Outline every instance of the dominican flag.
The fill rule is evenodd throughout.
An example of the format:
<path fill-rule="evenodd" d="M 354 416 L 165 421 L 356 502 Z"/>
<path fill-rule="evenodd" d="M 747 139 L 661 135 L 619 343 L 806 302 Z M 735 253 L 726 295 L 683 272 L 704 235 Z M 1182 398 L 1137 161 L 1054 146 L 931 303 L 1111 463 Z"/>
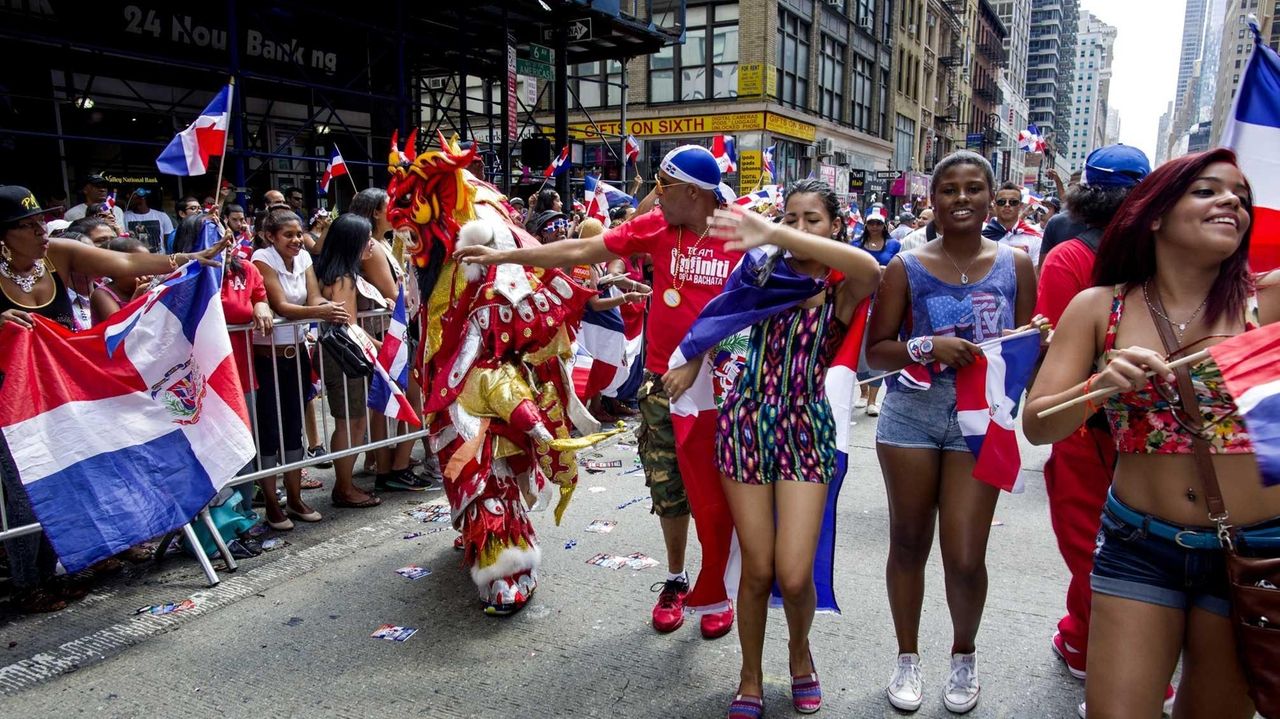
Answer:
<path fill-rule="evenodd" d="M 695 612 L 716 612 L 727 608 L 740 579 L 740 553 L 731 515 L 718 480 L 714 447 L 718 407 L 742 370 L 751 326 L 820 292 L 824 285 L 815 279 L 795 272 L 785 263 L 778 263 L 767 278 L 760 277 L 769 255 L 759 247 L 746 254 L 727 282 L 722 293 L 707 304 L 669 361 L 672 370 L 697 357 L 703 367 L 691 388 L 670 407 L 681 473 L 685 481 L 702 551 L 702 569 L 686 603 Z M 837 353 L 825 384 L 837 423 L 837 441 L 842 451 L 845 447 L 856 379 L 857 358 L 865 325 L 867 303 L 855 309 L 855 321 Z M 843 471 L 828 488 L 827 506 L 814 568 L 819 611 L 839 613 L 833 590 L 835 512 Z"/>
<path fill-rule="evenodd" d="M 1048 145 L 1045 139 L 1041 136 L 1037 127 L 1033 122 L 1027 128 L 1019 133 L 1018 138 L 1018 144 L 1019 148 L 1027 152 L 1034 153 L 1043 153 Z"/>
<path fill-rule="evenodd" d="M 1250 27 L 1254 37 L 1254 50 L 1242 77 L 1222 137 L 1222 145 L 1236 151 L 1240 168 L 1248 179 L 1253 192 L 1254 216 L 1251 234 L 1250 263 L 1252 271 L 1263 272 L 1280 267 L 1280 157 L 1276 154 L 1280 145 L 1280 55 L 1263 43 L 1256 22 L 1251 20 Z"/>
<path fill-rule="evenodd" d="M 748 209 L 754 209 L 758 207 L 770 205 L 781 207 L 783 201 L 781 188 L 777 185 L 767 185 L 757 191 L 743 195 L 735 200 L 735 204 L 742 206 Z"/>
<path fill-rule="evenodd" d="M 1251 439 L 1264 485 L 1269 486 L 1280 484 L 1280 365 L 1275 361 L 1280 348 L 1280 324 L 1271 324 L 1241 334 L 1209 348 L 1209 352 L 1221 372 L 1228 391 L 1234 400 Z"/>
<path fill-rule="evenodd" d="M 567 170 L 571 164 L 569 160 L 569 146 L 564 146 L 559 154 L 544 171 L 544 178 L 549 178 L 553 176 L 558 176 Z"/>
<path fill-rule="evenodd" d="M 626 162 L 633 163 L 637 163 L 641 150 L 639 142 L 634 135 L 627 135 L 624 142 L 624 158 Z"/>
<path fill-rule="evenodd" d="M 208 172 L 210 156 L 222 156 L 226 147 L 232 92 L 232 85 L 226 85 L 214 98 L 195 121 L 175 136 L 157 159 L 156 163 L 159 170 L 166 174 L 184 176 L 202 175 Z"/>
<path fill-rule="evenodd" d="M 586 204 L 584 209 L 588 216 L 595 217 L 607 226 L 609 221 L 609 210 L 613 207 L 636 204 L 634 198 L 623 191 L 601 181 L 596 176 L 586 175 L 584 179 L 584 188 Z"/>
<path fill-rule="evenodd" d="M 1015 429 L 1015 418 L 1020 400 L 1040 355 L 1040 332 L 1034 328 L 982 345 L 983 353 L 971 364 L 958 370 L 956 378 L 956 409 L 960 428 L 970 449 L 976 458 L 973 476 L 1004 491 L 1021 492 L 1023 488 L 1020 454 Z"/>
<path fill-rule="evenodd" d="M 390 418 L 419 426 L 421 422 L 403 390 L 409 383 L 409 346 L 406 336 L 407 318 L 404 289 L 402 284 L 398 289 L 397 301 L 379 353 L 373 362 L 374 372 L 369 384 L 367 406 Z"/>
<path fill-rule="evenodd" d="M 771 145 L 762 152 L 762 161 L 763 167 L 767 172 L 772 180 L 777 180 L 775 171 L 774 156 L 776 145 Z"/>
<path fill-rule="evenodd" d="M 114 211 L 117 204 L 116 191 L 112 190 L 106 197 L 104 203 L 109 211 Z"/>
<path fill-rule="evenodd" d="M 714 139 L 711 151 L 716 160 L 722 174 L 736 172 L 736 144 L 733 136 L 725 135 L 717 135 Z"/>
<path fill-rule="evenodd" d="M 348 175 L 348 169 L 338 149 L 335 144 L 328 165 L 319 182 L 319 192 L 327 195 L 332 178 Z"/>
<path fill-rule="evenodd" d="M 0 426 L 38 519 L 67 571 L 72 573 L 150 538 L 176 529 L 189 522 L 256 453 L 221 303 L 221 270 L 192 262 L 88 332 L 73 333 L 41 316 L 33 315 L 34 329 L 24 330 L 11 323 L 0 327 L 0 373 Z"/>

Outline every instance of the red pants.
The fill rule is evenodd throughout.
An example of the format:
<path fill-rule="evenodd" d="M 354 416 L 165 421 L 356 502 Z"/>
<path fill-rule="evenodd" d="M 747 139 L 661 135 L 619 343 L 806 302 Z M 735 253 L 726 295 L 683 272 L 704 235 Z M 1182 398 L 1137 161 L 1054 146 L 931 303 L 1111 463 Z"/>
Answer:
<path fill-rule="evenodd" d="M 1087 651 L 1091 601 L 1090 576 L 1102 509 L 1112 480 L 1116 452 L 1113 438 L 1104 430 L 1087 428 L 1053 445 L 1051 455 L 1044 469 L 1051 521 L 1061 554 L 1071 575 L 1066 601 L 1067 613 L 1059 622 L 1058 628 L 1068 645 L 1081 652 Z"/>

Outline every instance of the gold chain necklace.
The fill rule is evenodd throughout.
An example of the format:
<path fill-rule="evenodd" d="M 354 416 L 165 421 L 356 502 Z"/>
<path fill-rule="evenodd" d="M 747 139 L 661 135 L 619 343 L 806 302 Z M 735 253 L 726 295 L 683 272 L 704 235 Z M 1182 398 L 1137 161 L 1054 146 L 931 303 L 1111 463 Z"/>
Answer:
<path fill-rule="evenodd" d="M 663 292 L 663 300 L 666 305 L 672 308 L 679 306 L 682 300 L 680 292 L 686 283 L 686 279 L 678 275 L 681 258 L 688 258 L 690 262 L 707 237 L 711 228 L 709 224 L 700 235 L 698 239 L 685 255 L 682 238 L 683 234 L 683 226 L 679 226 L 677 230 L 677 246 L 672 253 L 673 259 L 672 286 Z"/>

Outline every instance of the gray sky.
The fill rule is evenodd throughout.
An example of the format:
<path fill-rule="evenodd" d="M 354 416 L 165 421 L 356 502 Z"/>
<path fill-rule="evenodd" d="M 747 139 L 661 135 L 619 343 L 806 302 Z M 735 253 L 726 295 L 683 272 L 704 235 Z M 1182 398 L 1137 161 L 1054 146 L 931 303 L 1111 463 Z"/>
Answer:
<path fill-rule="evenodd" d="M 1110 95 L 1111 106 L 1119 109 L 1121 116 L 1121 143 L 1139 147 L 1153 162 L 1159 118 L 1175 95 L 1185 0 L 1081 0 L 1080 6 L 1117 29 Z"/>

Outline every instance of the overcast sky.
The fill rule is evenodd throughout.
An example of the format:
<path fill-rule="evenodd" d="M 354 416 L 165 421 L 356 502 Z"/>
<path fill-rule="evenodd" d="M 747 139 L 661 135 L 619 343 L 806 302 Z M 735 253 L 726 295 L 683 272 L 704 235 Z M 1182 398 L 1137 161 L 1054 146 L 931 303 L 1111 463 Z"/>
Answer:
<path fill-rule="evenodd" d="M 1081 0 L 1079 6 L 1117 29 L 1110 95 L 1111 106 L 1119 109 L 1121 116 L 1121 142 L 1142 149 L 1153 162 L 1159 118 L 1175 95 L 1185 0 Z"/>

